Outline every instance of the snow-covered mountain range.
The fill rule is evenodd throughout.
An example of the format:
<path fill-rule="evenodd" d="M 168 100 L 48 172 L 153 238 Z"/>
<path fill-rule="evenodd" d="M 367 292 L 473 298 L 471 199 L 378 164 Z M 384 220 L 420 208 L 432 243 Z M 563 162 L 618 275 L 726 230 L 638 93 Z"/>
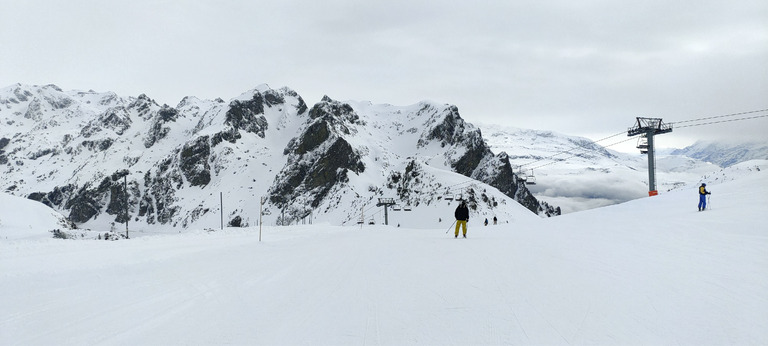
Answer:
<path fill-rule="evenodd" d="M 468 201 L 473 216 L 513 215 L 523 208 L 540 215 L 558 215 L 560 210 L 537 200 L 512 170 L 507 153 L 493 154 L 477 128 L 463 120 L 455 106 L 425 102 L 403 107 L 356 102 L 340 102 L 326 97 L 311 107 L 294 91 L 287 88 L 273 89 L 264 84 L 227 101 L 186 97 L 175 107 L 157 104 L 149 96 L 123 97 L 111 92 L 65 91 L 53 85 L 37 86 L 19 84 L 0 89 L 0 152 L 0 190 L 46 203 L 83 228 L 114 229 L 127 221 L 137 229 L 205 227 L 218 227 L 221 222 L 234 226 L 256 225 L 261 209 L 265 224 L 286 224 L 290 222 L 326 222 L 344 224 L 373 221 L 384 222 L 378 198 L 424 216 L 425 221 L 451 216 L 456 196 Z"/>
<path fill-rule="evenodd" d="M 671 155 L 683 155 L 689 157 L 698 159 L 716 164 L 722 167 L 728 167 L 738 163 L 750 160 L 762 159 L 763 160 L 768 159 L 768 142 L 760 142 L 724 143 L 709 141 L 698 141 L 692 145 L 683 149 L 673 150 Z"/>
<path fill-rule="evenodd" d="M 412 228 L 430 225 L 433 220 L 451 219 L 452 204 L 457 196 L 470 201 L 473 217 L 517 218 L 519 204 L 538 215 L 556 215 L 619 203 L 647 196 L 647 156 L 613 151 L 584 138 L 550 132 L 489 125 L 474 126 L 464 121 L 455 106 L 425 102 L 407 106 L 377 105 L 366 102 L 340 102 L 326 97 L 310 108 L 296 92 L 287 88 L 273 89 L 264 84 L 228 101 L 186 97 L 175 107 L 159 105 L 146 95 L 125 98 L 110 92 L 64 91 L 54 85 L 36 86 L 17 84 L 0 90 L 0 191 L 40 201 L 54 208 L 81 227 L 103 229 L 122 228 L 127 219 L 137 229 L 206 227 L 255 225 L 262 209 L 264 224 L 327 222 L 334 224 L 386 222 L 378 198 L 391 198 L 394 209 L 409 210 L 423 216 L 423 222 L 409 221 Z M 668 191 L 735 162 L 768 157 L 766 143 L 732 144 L 700 143 L 682 150 L 657 152 L 657 190 Z M 407 219 L 390 210 L 386 218 L 393 224 Z"/>

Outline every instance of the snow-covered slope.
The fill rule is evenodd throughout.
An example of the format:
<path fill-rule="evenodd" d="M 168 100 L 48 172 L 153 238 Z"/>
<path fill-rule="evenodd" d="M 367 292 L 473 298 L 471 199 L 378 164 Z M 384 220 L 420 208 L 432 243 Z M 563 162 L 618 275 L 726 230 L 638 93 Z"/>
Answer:
<path fill-rule="evenodd" d="M 10 195 L 4 193 L 0 193 L 0 240 L 38 239 L 52 237 L 52 231 L 57 230 L 61 232 L 66 232 L 71 229 L 73 225 L 62 215 L 50 208 L 40 203 L 23 198 Z"/>
<path fill-rule="evenodd" d="M 229 228 L 224 231 L 146 236 L 124 241 L 0 240 L 0 327 L 0 345 L 162 344 L 375 345 L 499 345 L 503 344 L 568 345 L 666 344 L 685 345 L 768 345 L 768 237 L 762 220 L 768 201 L 768 161 L 723 170 L 722 175 L 736 178 L 710 180 L 713 209 L 698 213 L 696 181 L 686 182 L 688 186 L 654 197 L 547 219 L 532 217 L 485 228 L 478 219 L 470 220 L 469 239 L 454 239 L 444 222 L 428 229 L 364 226 L 339 227 L 326 224 L 265 228 L 260 242 L 258 228 Z M 442 216 L 452 217 L 449 209 Z"/>

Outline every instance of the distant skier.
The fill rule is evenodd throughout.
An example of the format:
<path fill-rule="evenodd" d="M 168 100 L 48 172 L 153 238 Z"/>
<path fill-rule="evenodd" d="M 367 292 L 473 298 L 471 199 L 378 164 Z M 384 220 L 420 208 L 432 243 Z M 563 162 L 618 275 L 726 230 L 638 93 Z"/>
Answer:
<path fill-rule="evenodd" d="M 455 231 L 455 238 L 457 238 L 459 233 L 460 225 L 463 229 L 463 237 L 466 238 L 467 228 L 467 223 L 469 219 L 469 212 L 467 207 L 465 201 L 461 201 L 461 202 L 455 211 L 456 224 Z"/>
<path fill-rule="evenodd" d="M 699 188 L 699 195 L 700 197 L 698 206 L 698 210 L 701 211 L 706 209 L 706 195 L 712 194 L 710 192 L 706 190 L 706 184 L 704 183 L 703 182 Z"/>
<path fill-rule="evenodd" d="M 487 226 L 488 225 L 488 221 L 487 217 L 484 221 L 484 226 Z"/>
<path fill-rule="evenodd" d="M 494 216 L 493 219 L 493 224 L 496 225 L 497 225 L 497 222 L 498 220 L 496 216 Z"/>

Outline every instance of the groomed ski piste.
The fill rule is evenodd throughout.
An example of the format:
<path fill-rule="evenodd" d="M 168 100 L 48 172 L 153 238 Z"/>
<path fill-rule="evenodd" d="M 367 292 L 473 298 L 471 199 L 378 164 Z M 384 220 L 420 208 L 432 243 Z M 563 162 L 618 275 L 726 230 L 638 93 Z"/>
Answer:
<path fill-rule="evenodd" d="M 709 211 L 697 212 L 697 181 L 679 189 L 621 204 L 546 219 L 522 217 L 483 227 L 481 218 L 470 219 L 468 239 L 455 239 L 449 228 L 453 210 L 446 207 L 444 221 L 427 230 L 378 225 L 348 226 L 312 225 L 264 228 L 261 242 L 258 227 L 131 237 L 128 241 L 53 240 L 42 225 L 27 226 L 23 220 L 42 221 L 45 217 L 22 201 L 5 195 L 0 220 L 0 345 L 165 345 L 188 344 L 318 345 L 668 345 L 768 345 L 768 229 L 764 224 L 768 201 L 768 161 L 752 161 L 729 168 L 726 175 L 711 174 L 705 182 L 712 193 Z"/>

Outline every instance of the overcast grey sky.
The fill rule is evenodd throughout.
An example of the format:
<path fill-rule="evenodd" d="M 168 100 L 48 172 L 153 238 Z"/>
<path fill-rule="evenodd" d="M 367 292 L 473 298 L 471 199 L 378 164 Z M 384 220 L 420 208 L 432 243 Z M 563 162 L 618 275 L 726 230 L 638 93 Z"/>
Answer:
<path fill-rule="evenodd" d="M 297 91 L 311 106 L 325 94 L 335 99 L 406 105 L 425 100 L 456 104 L 466 121 L 499 124 L 585 136 L 596 140 L 627 129 L 637 116 L 660 117 L 669 122 L 768 108 L 768 0 L 614 1 L 588 0 L 530 1 L 409 1 L 293 0 L 267 1 L 145 1 L 70 1 L 0 0 L 0 88 L 16 83 L 55 84 L 64 89 L 114 91 L 125 97 L 144 93 L 160 102 L 174 106 L 185 96 L 229 99 L 264 82 L 275 88 L 287 86 Z M 768 118 L 680 129 L 657 139 L 659 146 L 684 146 L 698 139 L 722 137 L 767 138 Z"/>

